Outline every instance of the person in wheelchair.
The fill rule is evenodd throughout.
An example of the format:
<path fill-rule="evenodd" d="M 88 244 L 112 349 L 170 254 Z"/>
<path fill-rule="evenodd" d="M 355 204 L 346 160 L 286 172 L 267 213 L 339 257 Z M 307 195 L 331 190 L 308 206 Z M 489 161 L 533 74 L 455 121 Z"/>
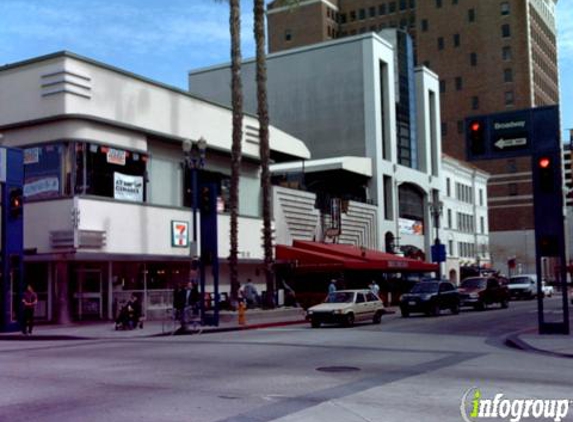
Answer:
<path fill-rule="evenodd" d="M 129 301 L 121 303 L 120 310 L 116 321 L 115 330 L 124 329 L 132 329 L 138 327 L 143 329 L 143 322 L 142 318 L 141 305 L 136 295 L 132 294 Z"/>

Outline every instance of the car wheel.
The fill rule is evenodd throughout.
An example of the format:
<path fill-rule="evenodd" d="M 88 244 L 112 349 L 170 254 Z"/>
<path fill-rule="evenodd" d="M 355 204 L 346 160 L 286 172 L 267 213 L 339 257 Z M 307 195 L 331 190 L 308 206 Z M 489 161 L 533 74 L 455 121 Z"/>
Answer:
<path fill-rule="evenodd" d="M 500 303 L 502 309 L 507 309 L 509 305 L 509 301 L 507 299 L 503 299 Z"/>
<path fill-rule="evenodd" d="M 460 312 L 460 308 L 459 304 L 454 304 L 452 308 L 451 309 L 451 313 L 455 315 L 459 314 Z"/>
<path fill-rule="evenodd" d="M 355 317 L 354 319 L 354 314 L 350 313 L 346 315 L 345 322 L 345 326 L 350 327 L 354 325 Z"/>
<path fill-rule="evenodd" d="M 312 328 L 320 328 L 321 324 L 321 322 L 317 320 L 313 320 L 315 319 L 311 320 L 311 324 Z"/>
<path fill-rule="evenodd" d="M 381 322 L 382 317 L 382 313 L 379 311 L 377 311 L 374 316 L 373 319 L 373 323 L 376 324 L 380 324 Z"/>
<path fill-rule="evenodd" d="M 401 307 L 401 315 L 404 319 L 405 318 L 409 317 L 409 313 L 410 314 L 408 309 L 403 307 Z"/>
<path fill-rule="evenodd" d="M 479 302 L 473 307 L 477 310 L 481 311 L 485 310 L 485 306 L 484 302 Z"/>

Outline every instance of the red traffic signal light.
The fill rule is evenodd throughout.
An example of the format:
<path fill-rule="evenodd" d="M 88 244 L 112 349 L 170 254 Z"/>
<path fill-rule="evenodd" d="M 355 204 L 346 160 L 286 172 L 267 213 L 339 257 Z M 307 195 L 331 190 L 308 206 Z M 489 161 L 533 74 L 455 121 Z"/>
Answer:
<path fill-rule="evenodd" d="M 16 219 L 22 216 L 23 210 L 23 193 L 22 188 L 11 188 L 9 192 L 9 214 L 11 218 Z"/>
<path fill-rule="evenodd" d="M 485 154 L 486 150 L 486 143 L 484 125 L 482 121 L 474 120 L 469 122 L 469 132 L 468 134 L 469 148 L 472 155 L 481 155 Z"/>
<path fill-rule="evenodd" d="M 546 157 L 541 157 L 538 161 L 538 166 L 542 169 L 546 169 L 550 167 L 551 163 L 551 162 L 550 158 Z"/>
<path fill-rule="evenodd" d="M 478 122 L 473 122 L 470 127 L 470 128 L 472 132 L 476 132 L 480 130 L 481 126 L 482 125 Z"/>

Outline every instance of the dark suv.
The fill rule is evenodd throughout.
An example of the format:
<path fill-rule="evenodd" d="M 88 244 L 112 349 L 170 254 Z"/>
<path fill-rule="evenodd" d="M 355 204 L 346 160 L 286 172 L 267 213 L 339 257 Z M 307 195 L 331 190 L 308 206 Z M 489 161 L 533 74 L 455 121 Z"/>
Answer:
<path fill-rule="evenodd" d="M 407 317 L 413 312 L 422 312 L 428 315 L 438 316 L 443 309 L 448 309 L 454 314 L 458 314 L 460 307 L 460 300 L 458 292 L 455 286 L 451 283 L 447 281 L 430 280 L 420 282 L 415 285 L 409 293 L 405 294 L 401 297 L 400 306 L 401 313 L 403 317 Z"/>
<path fill-rule="evenodd" d="M 502 308 L 507 308 L 509 303 L 510 294 L 508 288 L 503 281 L 493 277 L 473 277 L 463 280 L 459 288 L 460 298 L 462 306 L 471 306 L 479 310 L 483 310 L 488 305 L 499 303 Z"/>

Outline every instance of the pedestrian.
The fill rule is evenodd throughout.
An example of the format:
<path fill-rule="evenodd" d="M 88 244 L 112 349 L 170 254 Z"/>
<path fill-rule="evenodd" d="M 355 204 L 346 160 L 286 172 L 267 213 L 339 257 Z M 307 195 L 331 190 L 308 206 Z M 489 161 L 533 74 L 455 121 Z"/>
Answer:
<path fill-rule="evenodd" d="M 244 298 L 246 299 L 246 303 L 248 308 L 253 308 L 257 306 L 258 302 L 258 293 L 256 288 L 252 282 L 253 281 L 249 278 L 246 283 L 243 290 L 244 294 Z"/>
<path fill-rule="evenodd" d="M 337 288 L 336 284 L 336 280 L 334 279 L 332 279 L 328 288 L 328 294 L 336 292 Z"/>
<path fill-rule="evenodd" d="M 28 285 L 26 291 L 24 292 L 22 301 L 23 305 L 23 310 L 22 333 L 25 335 L 31 335 L 32 333 L 34 321 L 34 314 L 35 308 L 37 304 L 37 295 L 34 291 L 31 285 Z"/>
<path fill-rule="evenodd" d="M 192 308 L 193 314 L 195 316 L 197 316 L 199 312 L 200 299 L 200 295 L 197 281 L 193 280 L 189 285 L 189 293 L 187 297 L 188 299 L 187 301 L 189 306 Z"/>
<path fill-rule="evenodd" d="M 379 285 L 373 280 L 370 283 L 369 288 L 372 293 L 378 297 L 379 297 L 379 293 L 380 289 Z"/>
<path fill-rule="evenodd" d="M 132 294 L 129 303 L 128 301 L 129 323 L 130 328 L 136 328 L 138 325 L 141 330 L 143 328 L 142 311 L 141 303 L 140 302 L 135 294 Z"/>

